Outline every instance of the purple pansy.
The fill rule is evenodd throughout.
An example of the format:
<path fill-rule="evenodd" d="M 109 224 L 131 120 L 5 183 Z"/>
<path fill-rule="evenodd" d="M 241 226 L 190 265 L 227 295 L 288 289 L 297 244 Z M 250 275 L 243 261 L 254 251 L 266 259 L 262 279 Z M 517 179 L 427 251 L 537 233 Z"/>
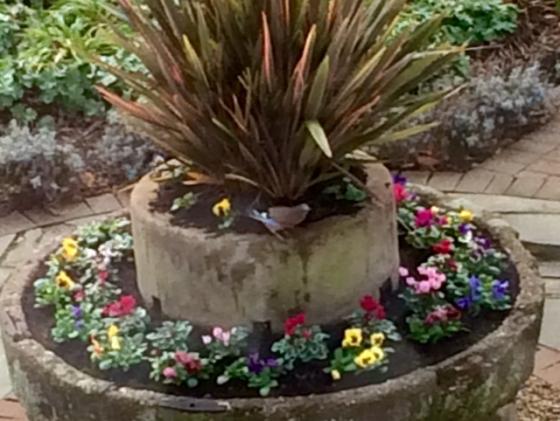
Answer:
<path fill-rule="evenodd" d="M 468 234 L 472 230 L 472 226 L 471 225 L 467 223 L 462 223 L 458 228 L 460 234 L 463 235 L 463 236 Z"/>
<path fill-rule="evenodd" d="M 398 173 L 393 176 L 393 180 L 394 184 L 398 184 L 405 185 L 407 184 L 407 178 L 400 173 Z"/>
<path fill-rule="evenodd" d="M 476 244 L 484 250 L 487 250 L 491 248 L 492 246 L 492 244 L 489 238 L 482 236 L 477 236 L 475 239 Z"/>
<path fill-rule="evenodd" d="M 464 311 L 470 309 L 472 305 L 479 301 L 482 295 L 482 286 L 479 278 L 474 276 L 469 279 L 469 292 L 467 295 L 456 300 L 457 307 Z"/>
<path fill-rule="evenodd" d="M 80 319 L 82 316 L 82 310 L 80 306 L 71 305 L 71 311 L 72 317 L 76 319 Z"/>
<path fill-rule="evenodd" d="M 495 301 L 504 301 L 508 292 L 509 288 L 509 281 L 505 280 L 503 281 L 499 280 L 495 280 L 492 284 L 492 295 Z"/>
<path fill-rule="evenodd" d="M 247 365 L 250 372 L 256 374 L 260 374 L 264 369 L 269 368 L 274 368 L 278 367 L 278 361 L 274 358 L 271 357 L 266 359 L 261 359 L 258 353 L 254 353 L 248 356 L 248 363 Z"/>

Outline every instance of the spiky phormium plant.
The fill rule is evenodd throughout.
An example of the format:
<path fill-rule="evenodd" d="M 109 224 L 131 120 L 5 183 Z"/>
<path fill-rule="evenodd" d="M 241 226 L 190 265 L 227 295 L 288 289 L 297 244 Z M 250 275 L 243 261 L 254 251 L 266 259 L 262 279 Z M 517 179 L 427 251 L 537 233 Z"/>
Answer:
<path fill-rule="evenodd" d="M 134 103 L 99 87 L 108 101 L 146 123 L 154 139 L 160 146 L 186 162 L 196 171 L 234 187 L 250 186 L 278 201 L 292 201 L 302 197 L 312 186 L 337 176 L 355 164 L 353 152 L 362 146 L 420 131 L 422 126 L 403 133 L 390 133 L 396 124 L 441 98 L 445 91 L 421 96 L 410 95 L 416 87 L 453 59 L 460 49 L 446 46 L 423 50 L 442 20 L 437 18 L 396 36 L 392 31 L 406 0 L 182 0 L 146 0 L 134 3 L 129 0 L 119 1 L 138 38 L 130 39 L 115 33 L 121 44 L 140 58 L 148 69 L 149 76 L 111 69 L 144 99 Z"/>

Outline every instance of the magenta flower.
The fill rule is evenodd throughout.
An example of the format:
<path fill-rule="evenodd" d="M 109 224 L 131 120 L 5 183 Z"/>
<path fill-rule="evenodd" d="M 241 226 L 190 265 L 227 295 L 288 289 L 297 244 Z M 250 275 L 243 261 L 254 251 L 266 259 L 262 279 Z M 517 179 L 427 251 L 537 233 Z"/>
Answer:
<path fill-rule="evenodd" d="M 432 226 L 432 225 L 434 221 L 434 215 L 431 209 L 420 208 L 417 212 L 416 215 L 415 220 L 415 224 L 417 228 L 428 227 Z"/>

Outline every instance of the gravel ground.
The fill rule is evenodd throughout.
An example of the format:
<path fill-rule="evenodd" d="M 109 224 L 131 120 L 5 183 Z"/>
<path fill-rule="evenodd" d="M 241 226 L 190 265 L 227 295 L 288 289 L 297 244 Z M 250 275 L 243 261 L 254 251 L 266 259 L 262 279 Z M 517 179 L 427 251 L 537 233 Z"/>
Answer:
<path fill-rule="evenodd" d="M 560 421 L 560 389 L 555 387 L 544 381 L 534 376 L 527 382 L 524 389 L 520 393 L 517 401 L 517 405 L 519 421 Z"/>

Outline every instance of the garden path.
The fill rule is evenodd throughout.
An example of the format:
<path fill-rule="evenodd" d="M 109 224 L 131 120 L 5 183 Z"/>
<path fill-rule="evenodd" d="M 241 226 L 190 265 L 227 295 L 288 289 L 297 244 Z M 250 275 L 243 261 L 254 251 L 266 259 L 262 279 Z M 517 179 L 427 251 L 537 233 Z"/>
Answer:
<path fill-rule="evenodd" d="M 523 139 L 468 173 L 436 172 L 410 172 L 406 174 L 414 183 L 424 184 L 445 192 L 451 196 L 462 197 L 472 204 L 473 210 L 479 208 L 499 213 L 519 231 L 522 240 L 538 258 L 541 274 L 545 280 L 547 297 L 539 349 L 536 357 L 535 376 L 553 385 L 560 387 L 560 337 L 557 333 L 557 324 L 560 319 L 560 113 L 550 124 Z M 26 261 L 36 252 L 55 238 L 69 234 L 78 226 L 94 219 L 105 217 L 126 207 L 128 203 L 127 195 L 106 194 L 52 211 L 37 209 L 25 212 L 15 212 L 8 216 L 0 219 L 0 287 L 20 265 Z M 10 394 L 11 388 L 4 355 L 0 342 L 0 400 L 0 420 L 25 421 L 25 416 L 17 402 Z"/>

